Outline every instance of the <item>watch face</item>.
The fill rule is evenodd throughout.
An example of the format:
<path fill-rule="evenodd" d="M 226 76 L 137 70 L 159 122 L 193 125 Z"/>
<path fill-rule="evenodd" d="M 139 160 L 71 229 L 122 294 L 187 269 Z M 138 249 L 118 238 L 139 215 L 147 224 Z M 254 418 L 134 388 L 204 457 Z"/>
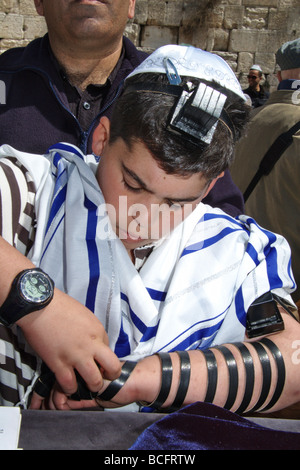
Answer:
<path fill-rule="evenodd" d="M 36 303 L 42 303 L 46 301 L 52 293 L 52 286 L 50 281 L 45 274 L 40 272 L 31 271 L 24 274 L 20 279 L 20 290 L 22 294 L 26 301 Z"/>

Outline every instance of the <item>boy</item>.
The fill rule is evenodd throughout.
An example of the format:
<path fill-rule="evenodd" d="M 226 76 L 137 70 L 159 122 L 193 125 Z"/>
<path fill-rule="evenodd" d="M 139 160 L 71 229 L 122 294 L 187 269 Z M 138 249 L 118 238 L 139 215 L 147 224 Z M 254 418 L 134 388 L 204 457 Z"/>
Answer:
<path fill-rule="evenodd" d="M 239 137 L 246 122 L 248 109 L 236 77 L 224 61 L 214 55 L 191 47 L 165 46 L 154 53 L 127 79 L 124 92 L 118 101 L 111 123 L 103 117 L 98 128 L 97 139 L 101 157 L 98 168 L 91 157 L 85 158 L 76 148 L 61 144 L 53 147 L 46 158 L 25 155 L 4 146 L 1 151 L 2 156 L 14 155 L 20 164 L 27 168 L 36 188 L 34 206 L 37 221 L 33 245 L 29 254 L 31 261 L 54 279 L 56 286 L 95 313 L 108 335 L 110 348 L 122 362 L 122 373 L 117 379 L 98 387 L 97 402 L 106 407 L 134 404 L 134 409 L 142 409 L 151 402 L 154 409 L 176 408 L 197 400 L 211 401 L 227 408 L 241 412 L 251 409 L 281 408 L 299 399 L 299 387 L 290 380 L 298 370 L 289 353 L 299 331 L 299 324 L 285 309 L 286 305 L 293 309 L 290 293 L 295 287 L 290 268 L 290 251 L 284 239 L 262 229 L 245 215 L 234 220 L 221 211 L 200 203 L 231 162 L 235 142 Z M 55 408 L 75 408 L 85 406 L 84 400 L 76 402 L 56 386 L 49 406 Z M 95 360 L 111 379 L 116 372 L 107 365 L 107 349 Z M 36 383 L 36 392 L 43 396 L 47 384 L 43 376 Z M 39 408 L 41 401 L 36 393 L 31 400 L 32 408 Z M 7 312 L 1 307 L 0 316 L 7 324 Z M 272 340 L 252 341 L 272 333 Z M 94 394 L 80 394 L 90 404 Z M 48 357 L 42 357 L 53 371 Z M 49 295 L 46 311 L 53 301 Z"/>

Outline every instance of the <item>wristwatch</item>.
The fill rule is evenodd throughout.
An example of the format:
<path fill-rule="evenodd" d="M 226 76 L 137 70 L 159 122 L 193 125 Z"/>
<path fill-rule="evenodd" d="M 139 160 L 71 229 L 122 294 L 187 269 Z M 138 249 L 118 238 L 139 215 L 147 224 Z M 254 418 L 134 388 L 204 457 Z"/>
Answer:
<path fill-rule="evenodd" d="M 35 268 L 31 269 L 26 269 L 18 274 L 13 281 L 11 289 L 7 298 L 0 308 L 0 322 L 6 326 L 9 326 L 15 323 L 16 321 L 30 313 L 41 309 L 48 305 L 53 298 L 54 290 L 54 282 L 48 275 L 39 268 Z"/>

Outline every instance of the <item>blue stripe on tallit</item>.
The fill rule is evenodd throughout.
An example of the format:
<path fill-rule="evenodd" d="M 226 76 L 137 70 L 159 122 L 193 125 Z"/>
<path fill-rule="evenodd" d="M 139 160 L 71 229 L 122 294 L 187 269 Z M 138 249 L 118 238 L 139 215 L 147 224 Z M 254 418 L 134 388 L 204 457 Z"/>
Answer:
<path fill-rule="evenodd" d="M 168 351 L 171 352 L 178 350 L 185 350 L 190 349 L 191 346 L 195 343 L 199 342 L 204 338 L 210 338 L 209 344 L 205 343 L 205 348 L 209 347 L 215 336 L 218 332 L 222 324 L 223 320 L 218 323 L 214 325 L 204 328 L 203 328 L 192 333 L 190 336 L 179 343 L 176 343 L 176 344 L 173 348 Z"/>
<path fill-rule="evenodd" d="M 147 329 L 144 334 L 140 340 L 141 344 L 143 342 L 146 342 L 156 336 L 158 328 L 159 328 L 159 321 L 155 326 L 149 327 Z"/>
<path fill-rule="evenodd" d="M 63 214 L 60 220 L 56 225 L 56 227 L 50 238 L 50 239 L 47 244 L 41 256 L 40 263 L 43 259 L 44 255 L 45 255 L 50 244 L 57 231 L 60 226 L 60 225 L 64 219 L 65 215 L 66 214 Z"/>
<path fill-rule="evenodd" d="M 259 228 L 261 232 L 265 234 L 268 239 L 268 243 L 264 249 L 264 254 L 266 262 L 266 267 L 269 284 L 269 290 L 271 291 L 277 288 L 281 288 L 283 286 L 283 282 L 279 274 L 278 265 L 278 256 L 276 247 L 272 245 L 276 242 L 277 238 L 275 234 L 259 226 L 254 219 L 248 217 L 247 222 L 249 224 L 255 224 Z M 237 317 L 243 326 L 246 326 L 246 313 L 243 295 L 242 285 L 238 290 L 235 297 L 235 305 Z M 247 254 L 252 258 L 257 267 L 259 261 L 257 252 L 249 242 L 246 250 Z M 291 261 L 290 259 L 287 269 L 287 275 L 293 282 L 293 278 L 291 272 Z"/>
<path fill-rule="evenodd" d="M 97 247 L 96 243 L 97 215 L 97 206 L 91 201 L 86 197 L 85 198 L 84 205 L 88 211 L 87 225 L 86 232 L 86 244 L 88 253 L 89 269 L 89 283 L 86 298 L 86 305 L 90 310 L 94 311 L 95 307 L 95 301 L 97 292 L 97 288 L 100 276 L 100 265 Z"/>
<path fill-rule="evenodd" d="M 83 157 L 83 155 L 79 149 L 75 146 L 69 144 L 63 143 L 59 143 L 54 145 L 49 148 L 47 153 L 53 150 L 60 150 L 70 152 L 71 154 L 75 154 L 81 158 L 81 159 L 85 159 Z"/>
<path fill-rule="evenodd" d="M 230 221 L 230 223 L 231 223 L 238 226 L 240 229 L 245 231 L 248 233 L 249 233 L 249 229 L 240 221 L 239 220 L 232 217 L 223 213 L 217 214 L 219 213 L 212 213 L 208 212 L 203 215 L 204 216 L 200 219 L 199 223 L 202 221 L 206 221 L 216 219 L 224 219 Z"/>
<path fill-rule="evenodd" d="M 281 288 L 283 286 L 283 282 L 279 274 L 277 258 L 278 258 L 277 249 L 274 245 L 277 239 L 277 235 L 259 226 L 255 220 L 251 218 L 248 218 L 247 221 L 248 224 L 254 224 L 268 238 L 269 243 L 265 246 L 264 250 L 265 260 L 266 258 L 267 273 L 270 285 L 270 291 L 277 288 Z M 293 280 L 288 269 L 286 274 Z"/>
<path fill-rule="evenodd" d="M 245 327 L 246 327 L 246 312 L 244 304 L 244 300 L 242 290 L 242 285 L 238 290 L 235 297 L 235 309 L 237 317 L 241 324 Z"/>
<path fill-rule="evenodd" d="M 147 341 L 155 336 L 157 332 L 158 326 L 158 324 L 153 326 L 148 326 L 135 314 L 130 305 L 129 300 L 127 296 L 121 292 L 121 299 L 125 301 L 129 307 L 130 317 L 134 325 L 142 334 L 143 335 L 140 341 L 143 342 Z"/>
<path fill-rule="evenodd" d="M 167 293 L 163 291 L 156 290 L 151 288 L 146 288 L 152 300 L 161 301 L 161 302 L 165 301 L 165 300 Z"/>
<path fill-rule="evenodd" d="M 129 301 L 128 297 L 123 293 L 121 291 L 121 299 L 125 301 L 128 305 L 131 318 L 134 325 L 143 335 L 146 332 L 147 328 L 147 327 L 134 312 L 131 307 Z"/>
<path fill-rule="evenodd" d="M 225 214 L 221 214 L 205 213 L 198 223 L 199 224 L 208 220 L 219 219 L 224 219 L 229 220 L 232 224 L 237 226 L 236 228 L 232 227 L 227 227 L 212 237 L 200 241 L 185 248 L 183 251 L 181 257 L 191 253 L 210 247 L 215 244 L 222 240 L 227 236 L 234 232 L 239 231 L 245 231 L 248 233 L 250 231 L 237 220 Z"/>
<path fill-rule="evenodd" d="M 265 247 L 264 252 L 266 259 L 267 268 L 267 272 L 271 290 L 273 289 L 282 287 L 283 285 L 282 279 L 280 277 L 278 271 L 278 265 L 277 261 L 278 257 L 277 250 L 274 246 L 270 246 L 276 241 L 276 236 L 270 232 L 262 231 L 267 235 L 269 240 L 269 244 Z"/>
<path fill-rule="evenodd" d="M 293 288 L 296 288 L 297 287 L 295 282 L 293 278 L 292 269 L 292 262 L 291 257 L 288 264 L 287 272 L 288 270 L 288 275 L 292 281 L 293 283 Z"/>
<path fill-rule="evenodd" d="M 257 251 L 250 242 L 247 245 L 246 252 L 251 258 L 257 267 L 260 262 Z"/>
<path fill-rule="evenodd" d="M 227 311 L 229 307 L 227 307 L 223 312 L 215 316 L 208 319 L 201 320 L 188 327 L 186 330 L 182 332 L 166 344 L 159 350 L 165 349 L 169 351 L 173 351 L 177 349 L 187 349 L 193 344 L 200 341 L 204 338 L 210 335 L 212 342 L 213 338 L 218 331 L 225 317 Z M 216 320 L 221 317 L 221 320 L 214 324 L 201 329 L 201 328 L 191 334 L 179 343 L 177 341 L 181 336 L 185 335 L 189 330 L 193 329 L 198 325 Z M 171 344 L 175 342 L 176 340 L 176 345 L 170 349 L 169 348 Z"/>
<path fill-rule="evenodd" d="M 60 209 L 63 205 L 65 201 L 67 189 L 65 185 L 59 192 L 52 202 L 51 208 L 47 225 L 46 229 L 46 233 L 47 233 L 53 221 Z"/>
<path fill-rule="evenodd" d="M 128 337 L 123 328 L 123 321 L 121 318 L 121 325 L 118 338 L 115 346 L 114 351 L 118 358 L 119 357 L 125 357 L 131 353 L 131 350 Z"/>
<path fill-rule="evenodd" d="M 191 245 L 185 248 L 182 253 L 181 257 L 182 257 L 188 254 L 196 252 L 209 247 L 217 243 L 222 240 L 227 236 L 236 231 L 242 230 L 240 229 L 226 228 L 221 231 L 221 232 L 214 236 Z"/>
<path fill-rule="evenodd" d="M 130 316 L 132 321 L 134 325 L 142 334 L 142 336 L 139 341 L 142 342 L 146 342 L 156 336 L 159 325 L 159 320 L 156 325 L 147 327 L 141 319 L 135 314 L 130 305 L 128 297 L 123 293 L 121 293 L 121 299 L 126 302 L 129 308 Z M 121 336 L 122 340 L 122 344 L 124 342 L 124 338 L 122 334 Z M 118 343 L 119 339 L 117 342 L 117 346 L 115 347 L 119 347 Z M 128 346 L 129 348 L 129 343 Z"/>
<path fill-rule="evenodd" d="M 53 194 L 52 202 L 47 225 L 46 230 L 46 234 L 60 209 L 64 204 L 66 199 L 67 185 L 67 174 L 65 165 L 60 154 L 56 152 L 53 158 L 53 164 L 57 169 L 57 173 L 58 174 L 54 175 L 56 179 Z"/>

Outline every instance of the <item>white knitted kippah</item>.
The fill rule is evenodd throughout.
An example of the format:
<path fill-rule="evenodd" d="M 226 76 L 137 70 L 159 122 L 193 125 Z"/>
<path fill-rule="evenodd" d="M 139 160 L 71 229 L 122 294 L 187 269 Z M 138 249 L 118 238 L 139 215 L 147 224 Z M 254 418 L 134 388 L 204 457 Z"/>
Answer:
<path fill-rule="evenodd" d="M 250 69 L 251 70 L 256 70 L 260 72 L 262 72 L 262 71 L 261 67 L 257 64 L 255 64 L 251 66 Z"/>
<path fill-rule="evenodd" d="M 155 51 L 138 66 L 127 78 L 131 77 L 140 73 L 177 73 L 179 77 L 188 76 L 198 78 L 210 82 L 216 82 L 226 89 L 231 91 L 244 100 L 245 100 L 240 84 L 230 66 L 220 57 L 215 54 L 190 46 L 174 45 L 167 45 L 159 48 Z"/>

